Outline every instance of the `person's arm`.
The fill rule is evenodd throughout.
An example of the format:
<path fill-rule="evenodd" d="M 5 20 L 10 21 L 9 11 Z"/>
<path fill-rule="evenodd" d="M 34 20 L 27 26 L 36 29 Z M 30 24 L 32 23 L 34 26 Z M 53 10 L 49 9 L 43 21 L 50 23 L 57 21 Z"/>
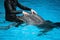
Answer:
<path fill-rule="evenodd" d="M 9 1 L 6 2 L 7 5 L 6 5 L 9 11 L 14 14 L 18 14 L 22 13 L 22 10 L 16 11 L 13 10 Z"/>
<path fill-rule="evenodd" d="M 29 8 L 25 6 L 24 6 L 17 1 L 17 6 L 22 9 L 24 10 L 28 10 L 31 11 L 31 8 Z"/>

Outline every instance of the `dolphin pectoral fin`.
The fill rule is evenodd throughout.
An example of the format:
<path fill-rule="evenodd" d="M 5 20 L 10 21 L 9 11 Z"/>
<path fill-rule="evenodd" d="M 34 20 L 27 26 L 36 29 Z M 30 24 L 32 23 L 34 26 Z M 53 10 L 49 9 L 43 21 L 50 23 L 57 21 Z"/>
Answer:
<path fill-rule="evenodd" d="M 24 21 L 24 16 L 18 16 L 17 18 L 20 20 Z"/>

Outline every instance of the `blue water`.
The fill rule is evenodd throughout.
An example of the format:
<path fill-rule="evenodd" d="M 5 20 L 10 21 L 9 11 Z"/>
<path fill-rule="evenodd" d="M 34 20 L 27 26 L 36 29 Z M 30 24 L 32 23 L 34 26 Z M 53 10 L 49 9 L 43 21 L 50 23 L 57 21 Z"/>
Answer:
<path fill-rule="evenodd" d="M 39 29 L 34 26 L 30 25 L 28 25 L 23 27 L 19 26 L 18 28 L 14 27 L 9 28 L 11 29 L 5 30 L 0 30 L 0 40 L 60 40 L 60 29 L 56 29 L 56 28 L 47 33 L 46 35 L 38 36 L 36 35 L 39 33 Z M 46 20 L 49 20 L 55 22 L 60 22 L 60 0 L 19 0 L 19 1 L 21 4 L 33 9 L 37 11 L 38 15 L 39 15 Z M 0 23 L 0 25 L 1 26 L 6 26 L 12 23 L 13 22 L 10 22 L 6 21 L 5 20 L 4 17 L 5 19 L 5 15 L 4 4 L 3 6 L 4 2 L 3 4 L 4 0 L 0 0 L 0 21 L 1 22 L 5 21 L 4 23 Z M 19 8 L 18 9 L 19 11 Z"/>

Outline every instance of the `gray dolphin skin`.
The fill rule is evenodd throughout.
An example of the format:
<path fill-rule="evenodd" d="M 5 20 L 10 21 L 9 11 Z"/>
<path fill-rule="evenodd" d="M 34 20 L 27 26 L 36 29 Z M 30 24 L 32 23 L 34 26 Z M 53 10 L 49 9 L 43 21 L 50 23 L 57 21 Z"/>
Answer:
<path fill-rule="evenodd" d="M 24 21 L 26 24 L 31 25 L 36 25 L 37 26 L 44 23 L 45 22 L 44 19 L 39 16 L 40 15 L 34 14 L 29 14 L 29 15 L 18 17 L 19 19 Z"/>

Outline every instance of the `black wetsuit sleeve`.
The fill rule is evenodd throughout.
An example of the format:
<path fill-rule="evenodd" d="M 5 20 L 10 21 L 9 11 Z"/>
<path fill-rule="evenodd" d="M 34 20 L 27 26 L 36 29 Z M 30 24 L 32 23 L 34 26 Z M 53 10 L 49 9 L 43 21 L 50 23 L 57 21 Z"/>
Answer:
<path fill-rule="evenodd" d="M 18 14 L 22 13 L 22 10 L 18 10 L 20 11 L 11 11 L 12 14 Z"/>
<path fill-rule="evenodd" d="M 14 14 L 18 14 L 22 13 L 22 10 L 16 11 L 13 10 L 10 2 L 8 0 L 8 3 L 6 3 L 8 8 L 10 12 L 10 13 Z"/>
<path fill-rule="evenodd" d="M 22 9 L 24 10 L 28 10 L 31 11 L 31 8 L 29 8 L 25 6 L 24 6 L 17 1 L 17 6 Z"/>

